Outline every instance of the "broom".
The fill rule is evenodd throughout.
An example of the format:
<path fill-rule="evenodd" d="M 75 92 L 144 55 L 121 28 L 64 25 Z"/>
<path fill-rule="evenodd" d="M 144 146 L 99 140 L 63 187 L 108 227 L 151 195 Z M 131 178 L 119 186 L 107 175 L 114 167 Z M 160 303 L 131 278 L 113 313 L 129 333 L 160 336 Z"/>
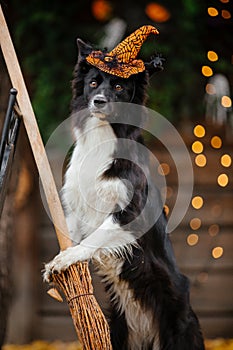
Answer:
<path fill-rule="evenodd" d="M 61 250 L 63 250 L 71 246 L 71 240 L 70 240 L 63 211 L 56 187 L 46 154 L 34 113 L 14 48 L 0 4 L 0 44 L 12 84 L 18 91 L 17 100 L 35 160 L 41 180 L 50 212 L 55 228 L 57 237 Z M 93 294 L 93 288 L 91 282 L 91 278 L 87 262 L 71 266 L 65 271 L 57 275 L 53 275 L 53 282 L 59 286 L 65 295 L 68 303 L 78 337 L 83 346 L 84 350 L 111 350 L 112 348 L 110 340 L 109 327 L 99 306 Z M 50 294 L 58 299 L 60 298 L 58 293 L 53 290 Z"/>

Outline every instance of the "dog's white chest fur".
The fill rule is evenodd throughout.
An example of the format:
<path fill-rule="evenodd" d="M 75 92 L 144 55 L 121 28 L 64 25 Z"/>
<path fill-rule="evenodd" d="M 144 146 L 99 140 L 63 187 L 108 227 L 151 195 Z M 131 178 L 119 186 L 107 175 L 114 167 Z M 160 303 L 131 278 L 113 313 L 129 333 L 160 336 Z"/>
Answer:
<path fill-rule="evenodd" d="M 111 179 L 107 180 L 102 177 L 103 173 L 109 168 L 113 161 L 113 155 L 117 140 L 115 135 L 109 123 L 102 121 L 94 117 L 89 119 L 83 132 L 75 131 L 76 143 L 69 167 L 65 176 L 65 183 L 62 190 L 63 203 L 65 207 L 68 227 L 72 238 L 78 244 L 81 239 L 88 235 L 100 226 L 109 214 L 113 211 L 116 204 L 123 208 L 127 205 L 127 189 L 123 182 L 119 179 Z"/>

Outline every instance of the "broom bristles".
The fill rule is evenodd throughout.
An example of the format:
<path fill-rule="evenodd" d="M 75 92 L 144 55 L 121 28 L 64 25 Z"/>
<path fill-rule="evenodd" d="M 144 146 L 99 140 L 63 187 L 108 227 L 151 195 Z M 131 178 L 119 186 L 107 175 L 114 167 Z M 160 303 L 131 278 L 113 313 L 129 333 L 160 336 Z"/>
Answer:
<path fill-rule="evenodd" d="M 88 263 L 84 262 L 76 265 L 72 265 L 65 271 L 59 274 L 53 274 L 53 282 L 58 285 L 66 297 L 70 310 L 75 328 L 84 350 L 112 350 L 109 328 L 108 324 L 94 296 L 91 276 L 88 267 Z"/>

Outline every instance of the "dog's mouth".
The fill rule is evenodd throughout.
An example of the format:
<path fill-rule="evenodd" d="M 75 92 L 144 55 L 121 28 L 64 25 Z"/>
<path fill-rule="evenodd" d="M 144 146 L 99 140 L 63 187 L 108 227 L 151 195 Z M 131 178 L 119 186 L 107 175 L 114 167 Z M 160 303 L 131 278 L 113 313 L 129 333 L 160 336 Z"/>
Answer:
<path fill-rule="evenodd" d="M 91 111 L 91 115 L 101 120 L 106 120 L 108 118 L 109 114 L 104 113 L 100 111 Z"/>

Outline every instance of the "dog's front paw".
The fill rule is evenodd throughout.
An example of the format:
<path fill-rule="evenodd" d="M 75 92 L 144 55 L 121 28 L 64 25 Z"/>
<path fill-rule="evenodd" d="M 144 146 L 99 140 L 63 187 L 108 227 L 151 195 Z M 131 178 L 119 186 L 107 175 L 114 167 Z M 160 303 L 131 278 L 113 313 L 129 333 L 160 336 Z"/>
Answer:
<path fill-rule="evenodd" d="M 78 246 L 67 248 L 66 250 L 62 251 L 50 262 L 46 264 L 45 263 L 45 267 L 43 275 L 44 281 L 49 282 L 53 281 L 52 280 L 52 275 L 54 274 L 58 274 L 65 270 L 71 265 L 77 263 L 78 261 L 82 261 L 90 259 L 92 255 L 92 249 L 78 245 Z"/>
<path fill-rule="evenodd" d="M 44 269 L 42 271 L 43 281 L 48 283 L 52 282 L 53 278 L 52 279 L 53 274 L 52 270 L 52 266 L 50 266 L 52 262 L 51 260 L 51 262 L 44 265 Z"/>
<path fill-rule="evenodd" d="M 52 275 L 54 274 L 58 274 L 65 270 L 71 265 L 76 262 L 73 258 L 72 249 L 74 247 L 72 247 L 60 252 L 53 260 L 46 264 L 44 269 L 43 276 L 44 281 L 49 282 L 53 281 L 52 280 Z"/>

